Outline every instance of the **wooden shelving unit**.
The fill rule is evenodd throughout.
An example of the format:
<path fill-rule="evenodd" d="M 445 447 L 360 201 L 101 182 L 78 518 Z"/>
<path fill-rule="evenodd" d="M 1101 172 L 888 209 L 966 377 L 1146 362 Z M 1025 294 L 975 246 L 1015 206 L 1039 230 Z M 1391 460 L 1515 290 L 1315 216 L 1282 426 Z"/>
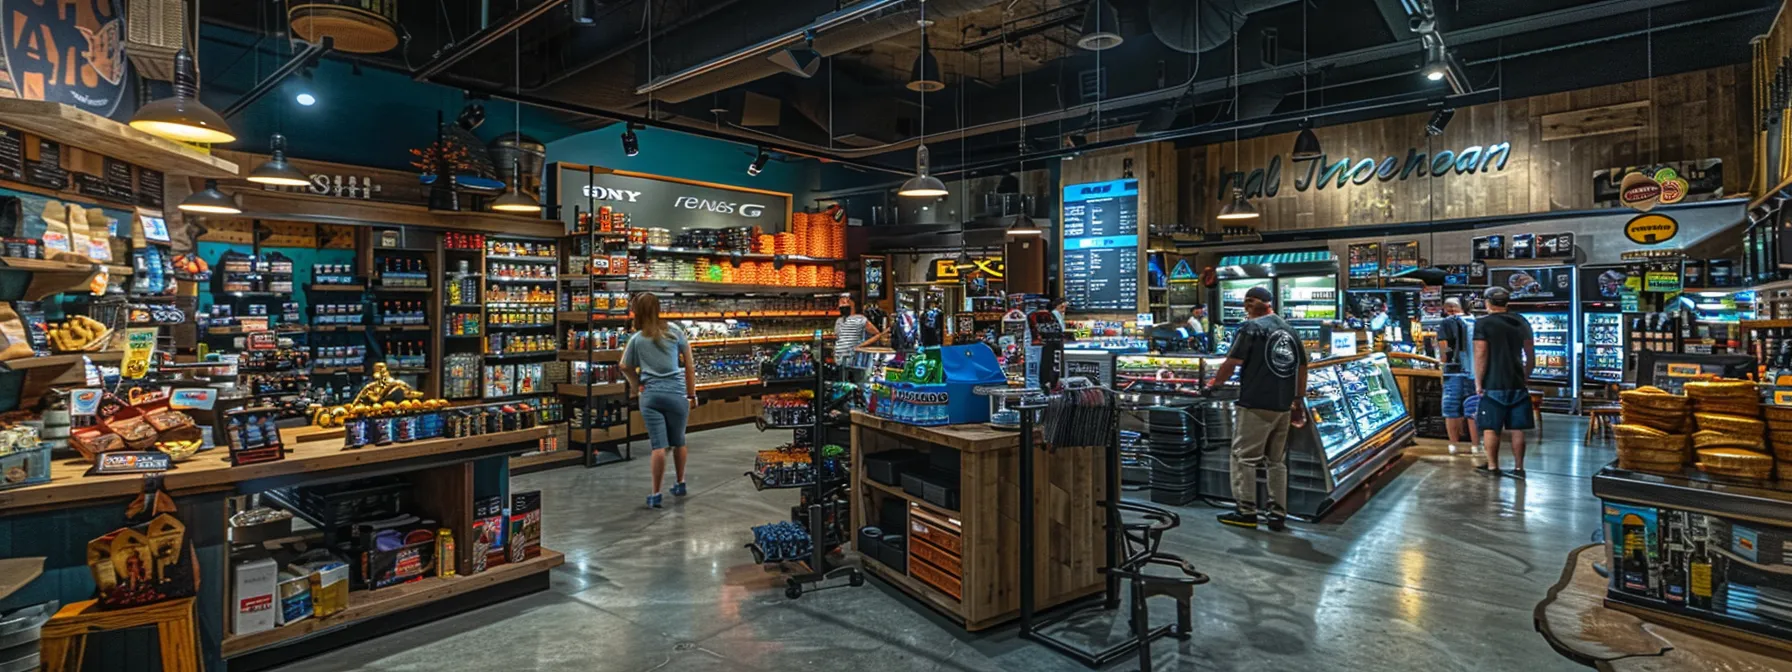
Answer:
<path fill-rule="evenodd" d="M 241 171 L 236 164 L 192 147 L 173 142 L 130 127 L 126 124 L 60 103 L 12 98 L 0 99 L 0 125 L 20 130 L 128 162 L 137 166 L 166 173 L 211 178 L 235 178 Z"/>

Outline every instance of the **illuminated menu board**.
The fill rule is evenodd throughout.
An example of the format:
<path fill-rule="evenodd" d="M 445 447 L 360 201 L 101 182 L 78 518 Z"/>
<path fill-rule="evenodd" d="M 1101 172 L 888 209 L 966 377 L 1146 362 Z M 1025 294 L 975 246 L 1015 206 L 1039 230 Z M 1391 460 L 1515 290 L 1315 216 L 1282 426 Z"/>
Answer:
<path fill-rule="evenodd" d="M 1134 313 L 1137 309 L 1139 284 L 1138 182 L 1130 179 L 1068 186 L 1063 190 L 1062 261 L 1063 292 L 1073 309 L 1083 311 Z"/>

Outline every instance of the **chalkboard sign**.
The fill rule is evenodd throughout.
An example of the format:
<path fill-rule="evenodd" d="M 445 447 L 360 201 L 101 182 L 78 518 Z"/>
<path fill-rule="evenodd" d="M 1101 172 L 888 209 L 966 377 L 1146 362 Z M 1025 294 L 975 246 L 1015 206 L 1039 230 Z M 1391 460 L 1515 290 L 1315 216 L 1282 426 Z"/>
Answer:
<path fill-rule="evenodd" d="M 0 178 L 15 180 L 19 180 L 23 178 L 24 144 L 24 135 L 19 131 L 0 127 Z"/>
<path fill-rule="evenodd" d="M 45 140 L 39 140 L 38 160 L 34 161 L 26 161 L 24 178 L 27 183 L 37 186 L 60 190 L 66 188 L 68 181 L 68 172 L 61 167 L 61 145 Z"/>
<path fill-rule="evenodd" d="M 137 189 L 137 203 L 145 207 L 160 209 L 163 205 L 164 174 L 160 172 L 141 168 L 138 172 Z"/>
<path fill-rule="evenodd" d="M 103 161 L 102 177 L 108 197 L 114 200 L 125 202 L 130 202 L 134 199 L 133 178 L 131 165 L 122 161 L 106 157 Z"/>
<path fill-rule="evenodd" d="M 1138 180 L 1119 180 L 1107 182 L 1065 186 L 1061 237 L 1063 249 L 1061 270 L 1063 294 L 1075 311 L 1136 313 L 1139 285 Z"/>
<path fill-rule="evenodd" d="M 575 221 L 574 207 L 583 213 L 605 205 L 627 214 L 631 226 L 639 228 L 666 228 L 673 232 L 701 228 L 760 227 L 764 233 L 784 232 L 792 204 L 791 196 L 786 194 L 613 173 L 598 173 L 591 180 L 583 169 L 565 164 L 554 164 L 559 176 L 551 186 L 550 200 L 561 207 L 560 216 L 570 231 Z"/>

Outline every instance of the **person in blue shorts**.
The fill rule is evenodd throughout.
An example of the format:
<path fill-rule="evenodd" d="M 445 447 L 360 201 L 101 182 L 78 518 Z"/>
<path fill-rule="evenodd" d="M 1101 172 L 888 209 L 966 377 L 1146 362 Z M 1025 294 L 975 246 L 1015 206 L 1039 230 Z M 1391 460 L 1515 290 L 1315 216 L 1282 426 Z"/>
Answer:
<path fill-rule="evenodd" d="M 1472 445 L 1472 452 L 1480 452 L 1474 420 L 1464 403 L 1474 394 L 1474 349 L 1471 338 L 1473 325 L 1464 314 L 1460 299 L 1450 298 L 1444 301 L 1445 319 L 1438 325 L 1437 334 L 1439 354 L 1443 370 L 1442 414 L 1444 418 L 1451 454 L 1459 451 L 1458 442 L 1460 437 Z"/>
<path fill-rule="evenodd" d="M 672 454 L 676 480 L 670 491 L 677 498 L 688 493 L 685 477 L 688 451 L 685 438 L 689 411 L 697 406 L 693 378 L 689 371 L 694 359 L 686 334 L 677 324 L 660 319 L 660 301 L 653 293 L 641 292 L 630 302 L 634 331 L 626 344 L 621 360 L 621 370 L 631 389 L 639 391 L 639 409 L 651 444 L 652 494 L 647 497 L 648 508 L 662 508 L 661 490 L 668 454 Z"/>
<path fill-rule="evenodd" d="M 1535 427 L 1531 396 L 1526 386 L 1527 374 L 1532 368 L 1535 344 L 1530 323 L 1521 316 L 1508 311 L 1510 292 L 1504 288 L 1495 286 L 1486 290 L 1484 294 L 1489 314 L 1476 321 L 1473 333 L 1475 351 L 1476 389 L 1481 398 L 1475 422 L 1483 435 L 1487 462 L 1480 467 L 1485 473 L 1500 474 L 1498 451 L 1502 432 L 1509 437 L 1514 457 L 1512 475 L 1524 479 L 1524 431 Z"/>

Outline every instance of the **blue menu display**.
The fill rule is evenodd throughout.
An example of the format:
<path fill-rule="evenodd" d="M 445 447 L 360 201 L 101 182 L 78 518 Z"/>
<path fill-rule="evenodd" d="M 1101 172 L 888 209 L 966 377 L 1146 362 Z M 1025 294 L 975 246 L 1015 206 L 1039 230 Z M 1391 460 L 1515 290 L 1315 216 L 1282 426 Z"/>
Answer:
<path fill-rule="evenodd" d="M 1063 263 L 1061 271 L 1064 295 L 1075 310 L 1088 311 L 1134 313 L 1137 309 L 1139 284 L 1138 180 L 1118 180 L 1107 182 L 1071 185 L 1064 188 L 1062 234 Z"/>

